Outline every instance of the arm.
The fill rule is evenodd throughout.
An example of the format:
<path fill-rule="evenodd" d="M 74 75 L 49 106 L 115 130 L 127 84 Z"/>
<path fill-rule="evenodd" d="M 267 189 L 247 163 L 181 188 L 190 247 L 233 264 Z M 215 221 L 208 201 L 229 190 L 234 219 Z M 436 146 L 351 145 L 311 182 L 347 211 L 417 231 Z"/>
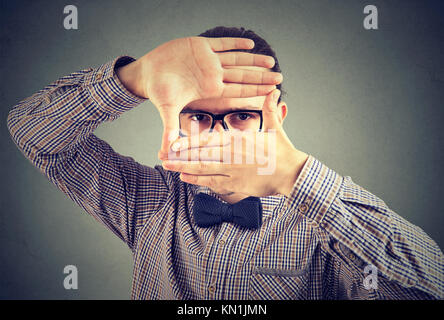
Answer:
<path fill-rule="evenodd" d="M 310 155 L 299 176 L 287 201 L 287 207 L 302 215 L 318 230 L 324 250 L 334 257 L 334 277 L 325 285 L 337 294 L 334 298 L 385 299 L 424 299 L 444 297 L 444 258 L 440 249 L 434 241 L 420 229 L 405 220 L 389 208 L 382 200 L 356 184 L 348 176 L 342 177 Z M 376 288 L 366 288 L 364 281 L 371 273 L 365 270 L 367 266 L 375 266 L 378 273 Z"/>
<path fill-rule="evenodd" d="M 62 78 L 20 103 L 11 110 L 8 117 L 8 127 L 15 143 L 29 160 L 48 177 L 50 181 L 86 211 L 109 228 L 132 248 L 136 230 L 148 216 L 156 212 L 165 200 L 168 190 L 163 171 L 141 166 L 132 159 L 115 153 L 107 143 L 97 138 L 92 132 L 101 122 L 116 120 L 122 113 L 145 101 L 130 93 L 121 83 L 113 70 L 134 60 L 128 57 L 121 57 L 94 69 L 83 70 Z"/>

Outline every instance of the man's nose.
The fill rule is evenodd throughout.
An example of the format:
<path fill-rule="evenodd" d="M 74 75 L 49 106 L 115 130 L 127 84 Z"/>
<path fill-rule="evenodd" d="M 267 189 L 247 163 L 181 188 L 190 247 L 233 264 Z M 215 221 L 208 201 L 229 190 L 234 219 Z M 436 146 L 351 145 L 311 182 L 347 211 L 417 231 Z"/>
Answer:
<path fill-rule="evenodd" d="M 225 130 L 222 123 L 222 120 L 216 120 L 215 123 L 213 130 L 213 131 L 222 132 Z"/>

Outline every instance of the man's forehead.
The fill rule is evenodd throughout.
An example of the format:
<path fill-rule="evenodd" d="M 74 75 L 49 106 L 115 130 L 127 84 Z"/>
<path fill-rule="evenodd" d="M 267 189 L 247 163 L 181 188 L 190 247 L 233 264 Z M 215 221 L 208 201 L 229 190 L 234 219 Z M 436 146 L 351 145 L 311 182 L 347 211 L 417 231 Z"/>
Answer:
<path fill-rule="evenodd" d="M 203 110 L 224 111 L 240 109 L 256 109 L 261 110 L 266 98 L 265 96 L 254 96 L 256 97 L 242 98 L 215 98 L 196 100 L 188 104 L 184 109 L 189 110 Z"/>

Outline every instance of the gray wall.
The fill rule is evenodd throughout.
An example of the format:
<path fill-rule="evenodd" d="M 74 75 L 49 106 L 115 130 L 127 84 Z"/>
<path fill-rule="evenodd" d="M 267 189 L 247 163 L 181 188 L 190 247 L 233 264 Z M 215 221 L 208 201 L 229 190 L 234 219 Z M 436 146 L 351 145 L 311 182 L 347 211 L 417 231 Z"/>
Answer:
<path fill-rule="evenodd" d="M 357 183 L 381 198 L 401 216 L 424 229 L 440 246 L 444 246 L 442 206 L 443 186 L 443 130 L 444 73 L 442 1 L 281 1 L 157 1 L 2 1 L 0 13 L 1 79 L 1 123 L 0 282 L 0 298 L 63 299 L 128 299 L 130 294 L 132 266 L 132 254 L 122 242 L 63 195 L 23 157 L 10 138 L 6 126 L 7 113 L 13 105 L 59 77 L 85 67 L 94 67 L 125 53 L 137 57 L 171 39 L 198 34 L 217 25 L 242 26 L 256 31 L 269 41 L 276 51 L 283 71 L 285 96 L 290 110 L 285 126 L 289 136 L 297 148 L 311 154 L 342 175 L 349 175 Z M 120 153 L 132 156 L 145 165 L 156 165 L 161 131 L 160 119 L 152 104 L 147 102 L 112 123 L 102 125 L 95 133 L 106 140 Z M 364 5 L 376 4 L 379 10 L 379 31 L 365 31 L 362 25 Z M 79 11 L 79 30 L 63 29 L 63 6 L 74 3 Z M 68 291 L 63 288 L 63 266 L 75 264 L 79 271 L 79 289 Z"/>

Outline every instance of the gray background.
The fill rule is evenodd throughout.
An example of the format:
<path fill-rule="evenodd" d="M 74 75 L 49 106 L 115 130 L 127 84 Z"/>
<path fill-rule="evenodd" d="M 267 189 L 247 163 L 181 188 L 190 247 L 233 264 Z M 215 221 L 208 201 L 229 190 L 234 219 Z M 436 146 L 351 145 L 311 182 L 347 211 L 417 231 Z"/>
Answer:
<path fill-rule="evenodd" d="M 408 220 L 424 229 L 440 246 L 444 245 L 442 206 L 443 186 L 443 130 L 444 73 L 442 1 L 238 1 L 216 1 L 2 1 L 0 13 L 1 77 L 1 122 L 0 283 L 0 298 L 59 299 L 128 299 L 130 294 L 132 267 L 132 254 L 119 239 L 79 208 L 60 192 L 25 159 L 13 143 L 6 128 L 7 113 L 13 105 L 61 76 L 86 67 L 95 67 L 123 53 L 138 57 L 168 40 L 198 34 L 217 25 L 242 26 L 252 29 L 269 41 L 276 51 L 283 71 L 285 96 L 290 111 L 284 127 L 297 148 L 311 154 L 342 175 L 351 176 L 355 182 L 381 198 L 395 211 Z M 152 104 L 147 102 L 112 123 L 103 124 L 95 133 L 106 140 L 120 153 L 132 156 L 143 164 L 152 165 L 159 163 L 156 157 L 161 135 L 160 119 Z M 375 4 L 379 10 L 379 31 L 367 31 L 362 27 L 365 4 Z M 63 267 L 69 264 L 77 265 L 79 272 L 79 289 L 68 291 L 63 288 Z M 79 30 L 63 29 L 63 7 L 68 4 L 75 4 L 79 11 Z"/>

